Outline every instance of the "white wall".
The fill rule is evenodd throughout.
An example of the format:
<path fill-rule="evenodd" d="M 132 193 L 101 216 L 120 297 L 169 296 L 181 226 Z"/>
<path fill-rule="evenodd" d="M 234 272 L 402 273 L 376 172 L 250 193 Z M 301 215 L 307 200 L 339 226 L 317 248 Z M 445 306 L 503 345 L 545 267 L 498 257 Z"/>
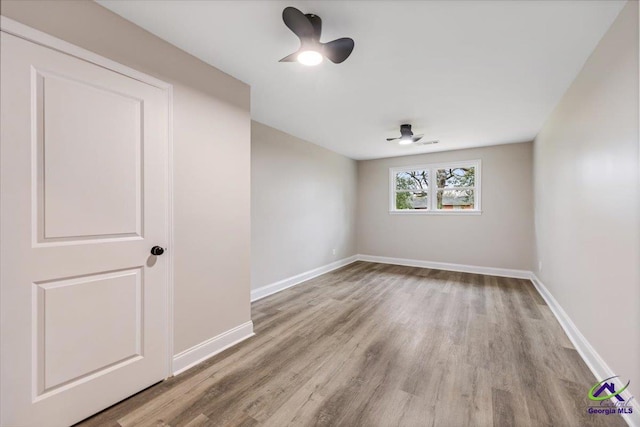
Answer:
<path fill-rule="evenodd" d="M 252 254 L 252 288 L 256 289 L 356 254 L 355 227 L 357 168 L 355 161 L 255 121 L 252 124 L 251 146 Z"/>
<path fill-rule="evenodd" d="M 631 388 L 637 391 L 640 382 L 640 220 L 638 93 L 638 2 L 630 0 L 595 50 L 544 126 L 534 143 L 535 206 L 536 273 L 598 353 L 623 380 L 631 379 Z M 538 261 L 542 262 L 542 270 L 538 269 Z"/>
<path fill-rule="evenodd" d="M 171 249 L 175 256 L 175 325 L 174 352 L 178 353 L 232 328 L 250 320 L 250 178 L 250 92 L 248 86 L 176 48 L 91 1 L 1 1 L 3 15 L 138 70 L 174 84 L 174 113 L 175 246 Z M 228 176 L 234 176 L 233 192 L 228 188 Z"/>
<path fill-rule="evenodd" d="M 358 250 L 359 254 L 488 267 L 531 270 L 533 217 L 532 196 L 532 143 L 521 143 L 464 150 L 363 161 L 359 161 L 358 184 L 358 223 L 357 230 Z M 389 214 L 389 171 L 391 167 L 478 159 L 482 160 L 482 215 L 439 215 Z"/>

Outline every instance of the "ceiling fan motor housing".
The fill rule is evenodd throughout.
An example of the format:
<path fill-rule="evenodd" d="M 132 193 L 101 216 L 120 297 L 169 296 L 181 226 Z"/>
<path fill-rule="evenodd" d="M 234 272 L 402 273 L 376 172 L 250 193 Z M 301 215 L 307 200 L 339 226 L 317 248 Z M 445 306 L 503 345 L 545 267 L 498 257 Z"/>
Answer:
<path fill-rule="evenodd" d="M 404 136 L 412 136 L 413 134 L 412 130 L 411 129 L 411 125 L 409 124 L 402 124 L 400 128 L 401 135 Z"/>

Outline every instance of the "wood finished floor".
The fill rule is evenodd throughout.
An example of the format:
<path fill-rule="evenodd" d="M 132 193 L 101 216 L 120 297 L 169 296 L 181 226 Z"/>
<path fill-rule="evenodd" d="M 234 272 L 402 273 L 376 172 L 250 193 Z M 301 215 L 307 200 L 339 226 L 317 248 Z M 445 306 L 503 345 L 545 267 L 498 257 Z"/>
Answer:
<path fill-rule="evenodd" d="M 79 424 L 84 427 L 95 426 L 384 426 L 626 426 L 619 416 L 587 415 L 587 391 L 596 381 L 531 283 L 523 280 L 360 262 L 355 263 L 254 303 L 251 307 L 256 336 L 165 382 L 160 383 Z"/>

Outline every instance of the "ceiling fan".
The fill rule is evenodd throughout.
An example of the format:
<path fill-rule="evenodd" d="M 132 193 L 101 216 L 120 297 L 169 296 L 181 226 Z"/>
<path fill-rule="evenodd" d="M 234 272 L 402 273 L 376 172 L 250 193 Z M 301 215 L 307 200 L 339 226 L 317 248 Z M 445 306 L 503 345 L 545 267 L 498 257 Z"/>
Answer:
<path fill-rule="evenodd" d="M 350 38 L 341 38 L 325 43 L 320 42 L 322 26 L 322 21 L 319 16 L 312 14 L 304 14 L 299 10 L 293 7 L 288 7 L 283 10 L 283 20 L 285 24 L 300 40 L 300 48 L 294 53 L 283 58 L 278 62 L 293 62 L 297 61 L 304 65 L 312 66 L 321 63 L 324 57 L 337 64 L 341 63 L 349 57 L 354 48 L 354 41 Z"/>
<path fill-rule="evenodd" d="M 440 141 L 435 140 L 433 141 L 420 141 L 424 135 L 414 135 L 411 129 L 411 124 L 402 124 L 400 127 L 401 136 L 396 138 L 387 138 L 387 141 L 397 141 L 401 145 L 407 145 L 411 144 L 422 145 L 436 144 Z"/>

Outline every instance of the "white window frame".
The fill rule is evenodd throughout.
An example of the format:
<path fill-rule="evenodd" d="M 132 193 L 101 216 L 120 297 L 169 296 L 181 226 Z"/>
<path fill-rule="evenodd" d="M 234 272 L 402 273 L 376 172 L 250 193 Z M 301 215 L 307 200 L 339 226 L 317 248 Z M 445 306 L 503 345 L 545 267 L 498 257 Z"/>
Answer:
<path fill-rule="evenodd" d="M 395 214 L 424 215 L 479 215 L 482 213 L 481 206 L 481 160 L 473 160 L 415 165 L 401 166 L 389 168 L 389 214 Z M 475 209 L 436 209 L 437 199 L 436 195 L 437 191 L 436 174 L 436 169 L 451 169 L 461 167 L 475 167 L 475 178 L 474 195 Z M 396 173 L 410 171 L 413 170 L 429 170 L 428 209 L 396 209 Z"/>

